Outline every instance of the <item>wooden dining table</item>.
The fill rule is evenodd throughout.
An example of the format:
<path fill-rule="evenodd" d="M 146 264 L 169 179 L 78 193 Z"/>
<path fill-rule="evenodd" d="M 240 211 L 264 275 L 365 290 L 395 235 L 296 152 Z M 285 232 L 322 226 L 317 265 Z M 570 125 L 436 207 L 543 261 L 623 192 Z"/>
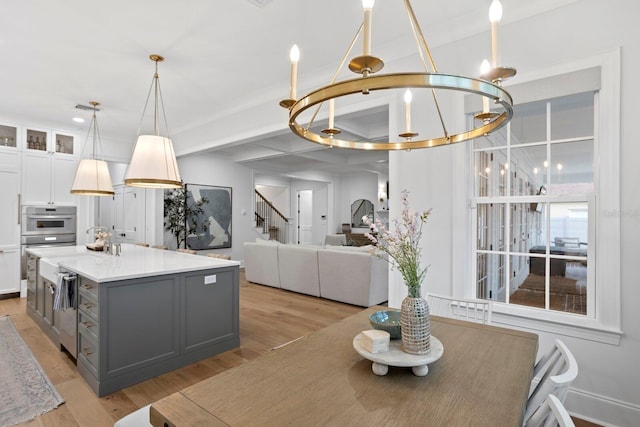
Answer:
<path fill-rule="evenodd" d="M 431 333 L 443 343 L 444 351 L 442 358 L 429 365 L 428 375 L 419 377 L 412 374 L 411 368 L 390 367 L 387 375 L 379 376 L 372 373 L 371 362 L 358 354 L 353 347 L 353 338 L 360 332 L 371 328 L 367 316 L 386 307 L 372 307 L 330 326 L 263 355 L 251 362 L 228 370 L 156 402 L 150 407 L 150 419 L 153 426 L 478 426 L 521 426 L 538 347 L 538 336 L 531 333 L 439 317 L 431 316 Z"/>

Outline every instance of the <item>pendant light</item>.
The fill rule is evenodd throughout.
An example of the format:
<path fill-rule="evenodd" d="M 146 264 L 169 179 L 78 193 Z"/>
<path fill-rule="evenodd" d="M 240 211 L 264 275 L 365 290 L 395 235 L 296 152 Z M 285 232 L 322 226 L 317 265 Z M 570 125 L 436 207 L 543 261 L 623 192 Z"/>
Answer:
<path fill-rule="evenodd" d="M 89 135 L 92 135 L 92 156 L 88 159 L 82 159 L 79 164 L 71 189 L 71 193 L 80 195 L 91 196 L 113 196 L 114 192 L 108 167 L 106 162 L 97 158 L 97 150 L 99 142 L 99 132 L 96 114 L 98 102 L 93 101 L 89 103 L 93 106 L 93 114 L 85 142 L 85 147 L 89 139 Z"/>
<path fill-rule="evenodd" d="M 153 135 L 139 135 L 130 161 L 125 179 L 125 185 L 134 187 L 157 188 L 181 188 L 182 184 L 172 143 L 170 137 L 159 136 L 158 119 L 160 106 L 165 124 L 165 129 L 168 136 L 168 130 L 165 111 L 158 76 L 158 62 L 165 60 L 162 56 L 154 54 L 149 57 L 155 63 L 155 71 L 140 122 L 141 125 L 152 91 L 154 95 L 154 102 Z"/>

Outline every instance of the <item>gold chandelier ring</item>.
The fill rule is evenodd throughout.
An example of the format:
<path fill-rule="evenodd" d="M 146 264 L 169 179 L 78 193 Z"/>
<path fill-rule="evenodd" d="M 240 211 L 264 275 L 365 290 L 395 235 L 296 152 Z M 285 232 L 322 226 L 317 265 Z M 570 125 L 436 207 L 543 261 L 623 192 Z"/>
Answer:
<path fill-rule="evenodd" d="M 455 75 L 436 73 L 394 73 L 396 74 L 373 75 L 339 82 L 323 87 L 311 92 L 295 102 L 290 108 L 289 117 L 289 126 L 294 133 L 311 142 L 333 147 L 369 150 L 396 150 L 426 148 L 457 143 L 483 136 L 495 131 L 507 124 L 513 115 L 513 102 L 509 93 L 497 84 L 484 80 Z M 357 93 L 365 93 L 378 90 L 399 89 L 402 88 L 412 88 L 443 89 L 469 93 L 489 98 L 500 104 L 504 111 L 498 115 L 465 132 L 428 139 L 398 142 L 376 142 L 343 140 L 330 136 L 323 136 L 308 129 L 299 124 L 296 120 L 303 112 L 312 107 L 328 100 Z"/>

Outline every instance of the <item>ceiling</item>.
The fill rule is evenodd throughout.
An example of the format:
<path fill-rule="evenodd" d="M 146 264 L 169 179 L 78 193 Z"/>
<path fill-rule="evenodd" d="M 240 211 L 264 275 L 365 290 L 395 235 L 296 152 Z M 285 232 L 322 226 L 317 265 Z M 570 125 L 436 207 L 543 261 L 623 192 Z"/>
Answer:
<path fill-rule="evenodd" d="M 226 114 L 256 105 L 262 100 L 283 99 L 288 92 L 289 76 L 288 50 L 296 42 L 302 51 L 298 76 L 314 76 L 307 81 L 323 84 L 330 78 L 362 20 L 361 0 L 192 0 L 185 2 L 170 0 L 113 0 L 100 2 L 89 0 L 3 0 L 0 37 L 3 65 L 0 69 L 0 120 L 86 133 L 91 112 L 76 110 L 75 105 L 99 100 L 103 107 L 98 116 L 103 141 L 133 142 L 142 122 L 142 132 L 151 120 L 139 120 L 155 68 L 148 55 L 156 52 L 167 58 L 159 67 L 160 80 L 170 131 L 178 155 L 192 152 L 192 146 L 203 146 L 258 170 L 289 174 L 299 171 L 317 170 L 332 173 L 363 170 L 386 171 L 387 153 L 325 148 L 293 136 L 286 126 L 286 112 L 282 111 L 282 128 L 263 135 L 244 136 L 235 141 L 216 144 L 214 136 L 193 142 L 194 131 L 212 121 L 224 119 Z M 491 0 L 450 0 L 446 2 L 414 1 L 413 7 L 432 47 L 489 31 L 487 13 Z M 403 58 L 416 52 L 401 1 L 379 0 L 374 7 L 373 44 L 385 60 Z M 340 128 L 351 138 L 379 140 L 387 137 L 388 111 L 379 108 L 368 112 L 340 116 Z M 505 24 L 577 0 L 502 0 Z M 81 126 L 71 121 L 77 116 L 87 119 Z"/>

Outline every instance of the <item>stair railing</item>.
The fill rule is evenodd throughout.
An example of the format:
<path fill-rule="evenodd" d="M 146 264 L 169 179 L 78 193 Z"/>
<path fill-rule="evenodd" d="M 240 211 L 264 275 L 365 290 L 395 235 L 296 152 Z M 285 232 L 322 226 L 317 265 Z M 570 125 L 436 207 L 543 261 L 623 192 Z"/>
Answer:
<path fill-rule="evenodd" d="M 255 190 L 256 198 L 255 214 L 256 226 L 261 227 L 264 234 L 269 234 L 269 240 L 276 240 L 282 243 L 288 243 L 289 225 L 289 220 L 276 208 L 257 190 Z"/>

